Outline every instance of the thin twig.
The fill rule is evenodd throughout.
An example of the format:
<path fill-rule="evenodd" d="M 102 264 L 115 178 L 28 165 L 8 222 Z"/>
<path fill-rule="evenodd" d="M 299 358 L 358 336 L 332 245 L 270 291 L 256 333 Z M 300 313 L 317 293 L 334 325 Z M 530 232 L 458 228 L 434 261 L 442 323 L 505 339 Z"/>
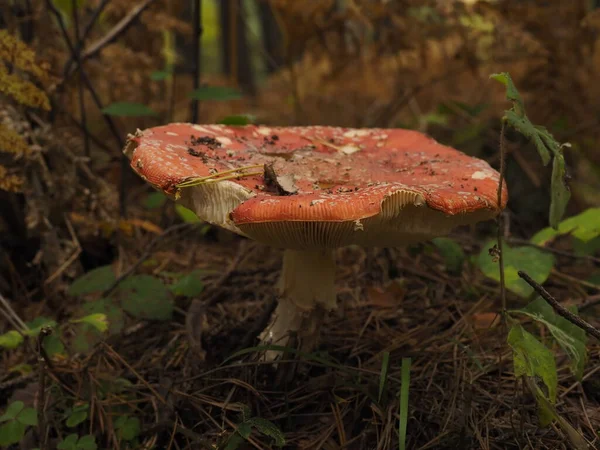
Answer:
<path fill-rule="evenodd" d="M 569 311 L 556 300 L 551 294 L 546 291 L 544 287 L 532 279 L 528 274 L 523 271 L 519 271 L 518 275 L 532 287 L 555 311 L 555 312 L 597 339 L 600 340 L 600 331 L 590 324 L 578 316 Z"/>
<path fill-rule="evenodd" d="M 100 16 L 110 1 L 111 0 L 102 0 L 96 8 L 84 30 L 80 39 L 77 43 L 76 46 L 77 53 L 80 54 L 85 42 L 89 36 L 89 35 L 96 24 Z M 69 59 L 65 65 L 63 71 L 63 78 L 62 83 L 66 80 L 71 73 L 72 66 L 75 62 L 75 59 L 72 54 Z"/>
<path fill-rule="evenodd" d="M 194 63 L 193 80 L 193 89 L 196 90 L 200 88 L 201 61 L 201 37 L 203 32 L 201 15 L 202 5 L 202 0 L 193 0 L 192 4 L 193 24 L 193 59 Z M 191 123 L 197 123 L 199 116 L 199 101 L 197 98 L 193 98 L 191 104 Z"/>
<path fill-rule="evenodd" d="M 507 304 L 506 297 L 504 262 L 503 248 L 504 218 L 502 211 L 502 196 L 504 179 L 505 165 L 505 123 L 503 119 L 500 135 L 500 161 L 499 178 L 497 194 L 499 212 L 498 219 L 497 242 L 499 253 L 500 297 L 501 297 L 502 311 L 503 316 L 506 317 Z"/>
<path fill-rule="evenodd" d="M 75 59 L 77 57 L 75 50 L 67 31 L 63 20 L 60 11 L 57 10 L 51 0 L 46 0 L 47 7 L 55 16 L 66 44 L 71 54 Z M 101 110 L 103 109 L 103 105 L 98 96 L 85 71 L 81 67 L 81 71 L 83 74 L 83 80 L 93 99 L 97 107 Z M 121 149 L 124 145 L 124 142 L 114 122 L 110 116 L 103 114 L 104 119 L 116 140 Z"/>
<path fill-rule="evenodd" d="M 82 59 L 85 60 L 94 56 L 99 53 L 102 49 L 115 40 L 129 28 L 134 22 L 154 0 L 144 0 L 142 3 L 132 8 L 126 16 L 122 19 L 104 36 L 92 44 L 82 54 Z"/>
<path fill-rule="evenodd" d="M 146 247 L 143 253 L 134 264 L 130 267 L 120 276 L 102 293 L 102 297 L 108 296 L 121 282 L 132 274 L 151 254 L 151 252 L 155 249 L 156 245 L 168 235 L 180 230 L 188 228 L 192 229 L 198 224 L 182 223 L 169 227 L 158 236 L 153 239 Z"/>
<path fill-rule="evenodd" d="M 165 399 L 152 387 L 149 382 L 144 379 L 141 375 L 110 346 L 104 342 L 101 343 L 109 353 L 129 370 L 132 374 L 136 376 L 141 383 L 148 388 L 153 395 L 162 403 L 166 405 L 167 403 Z"/>
<path fill-rule="evenodd" d="M 578 255 L 572 252 L 561 250 L 546 246 L 533 243 L 525 239 L 511 237 L 507 238 L 507 242 L 521 245 L 526 246 L 533 247 L 546 252 L 575 259 L 581 259 L 590 261 L 596 263 L 600 264 L 600 258 L 590 255 Z"/>
<path fill-rule="evenodd" d="M 74 50 L 75 50 L 75 57 L 79 68 L 80 66 L 79 75 L 78 91 L 79 101 L 80 117 L 83 130 L 84 140 L 84 153 L 88 158 L 90 155 L 90 141 L 89 132 L 87 126 L 87 119 L 86 115 L 83 79 L 84 74 L 83 70 L 81 55 L 81 49 L 84 44 L 83 38 L 80 38 L 78 6 L 77 0 L 71 0 L 72 13 L 74 26 L 74 31 L 76 43 Z"/>
<path fill-rule="evenodd" d="M 77 58 L 75 49 L 66 29 L 61 13 L 55 7 L 51 0 L 46 0 L 47 7 L 55 16 L 61 30 L 65 42 L 68 47 L 71 54 L 74 58 Z M 121 180 L 119 190 L 120 212 L 121 217 L 126 217 L 126 195 L 125 176 L 128 164 L 127 159 L 125 155 L 121 155 Z M 91 95 L 94 102 L 99 110 L 103 110 L 103 105 L 90 80 L 85 71 L 80 67 L 82 79 Z M 111 132 L 117 141 L 119 148 L 124 148 L 124 142 L 114 122 L 110 116 L 103 113 L 102 115 Z"/>
<path fill-rule="evenodd" d="M 20 333 L 22 333 L 28 330 L 28 327 L 25 323 L 16 313 L 11 306 L 8 300 L 0 293 L 0 313 L 3 314 L 10 324 Z"/>
<path fill-rule="evenodd" d="M 38 358 L 38 370 L 39 374 L 38 389 L 38 397 L 37 412 L 39 436 L 40 450 L 44 450 L 47 449 L 47 436 L 45 418 L 45 405 L 46 399 L 45 395 L 46 385 L 46 366 L 51 364 L 48 356 L 43 346 L 43 342 L 44 338 L 52 334 L 52 329 L 49 327 L 42 327 L 38 336 L 37 342 Z"/>
<path fill-rule="evenodd" d="M 578 311 L 580 312 L 583 310 L 597 305 L 600 304 L 600 294 L 596 294 L 598 295 L 591 296 L 589 297 L 583 302 L 577 306 Z"/>

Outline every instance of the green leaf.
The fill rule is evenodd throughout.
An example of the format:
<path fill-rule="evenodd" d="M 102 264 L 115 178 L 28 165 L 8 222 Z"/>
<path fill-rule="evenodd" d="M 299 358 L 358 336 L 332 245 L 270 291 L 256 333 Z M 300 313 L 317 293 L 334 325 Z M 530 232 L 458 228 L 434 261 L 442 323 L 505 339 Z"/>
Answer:
<path fill-rule="evenodd" d="M 42 344 L 43 347 L 49 357 L 53 357 L 55 355 L 63 353 L 65 349 L 59 334 L 56 330 L 53 334 L 44 337 Z"/>
<path fill-rule="evenodd" d="M 181 277 L 173 284 L 169 288 L 174 295 L 180 296 L 191 297 L 195 297 L 202 293 L 204 289 L 204 284 L 201 278 L 203 274 L 203 270 L 195 270 L 190 273 Z"/>
<path fill-rule="evenodd" d="M 200 223 L 202 222 L 194 212 L 180 204 L 176 203 L 175 206 L 175 210 L 184 223 Z"/>
<path fill-rule="evenodd" d="M 141 428 L 141 424 L 139 419 L 135 417 L 121 416 L 120 419 L 123 418 L 119 426 L 114 425 L 120 432 L 121 439 L 128 441 L 135 439 L 140 434 Z"/>
<path fill-rule="evenodd" d="M 503 72 L 501 73 L 495 73 L 490 75 L 490 79 L 491 78 L 503 84 L 506 88 L 506 98 L 510 101 L 515 103 L 520 108 L 520 112 L 524 113 L 524 107 L 523 100 L 519 92 L 514 84 L 510 75 L 508 72 Z"/>
<path fill-rule="evenodd" d="M 102 333 L 108 330 L 108 322 L 106 314 L 102 313 L 93 313 L 78 319 L 71 320 L 72 323 L 85 323 L 91 326 L 97 330 Z"/>
<path fill-rule="evenodd" d="M 595 254 L 600 252 L 600 236 L 585 242 L 575 237 L 572 237 L 571 241 L 574 253 L 578 256 L 591 256 Z"/>
<path fill-rule="evenodd" d="M 63 14 L 64 18 L 70 20 L 73 14 L 73 0 L 52 0 L 52 2 L 57 9 Z M 86 0 L 76 0 L 76 6 L 79 10 L 84 4 L 85 6 Z"/>
<path fill-rule="evenodd" d="M 553 165 L 551 183 L 551 194 L 550 217 L 550 224 L 552 228 L 557 229 L 560 221 L 564 214 L 571 195 L 569 187 L 566 182 L 566 174 L 565 161 L 562 154 L 555 154 L 553 161 Z"/>
<path fill-rule="evenodd" d="M 39 316 L 31 321 L 26 323 L 28 330 L 24 334 L 28 336 L 34 337 L 38 336 L 42 328 L 47 327 L 54 328 L 58 324 L 54 320 L 43 316 Z"/>
<path fill-rule="evenodd" d="M 590 208 L 577 215 L 572 216 L 564 220 L 558 225 L 558 229 L 554 229 L 549 227 L 543 229 L 537 233 L 531 238 L 531 242 L 537 245 L 544 245 L 559 235 L 570 234 L 574 237 L 586 243 L 600 236 L 600 208 Z"/>
<path fill-rule="evenodd" d="M 109 105 L 102 109 L 102 113 L 109 116 L 126 117 L 156 116 L 158 114 L 149 107 L 145 105 L 140 103 L 126 102 L 117 102 Z"/>
<path fill-rule="evenodd" d="M 550 305 L 540 297 L 538 297 L 521 310 L 513 310 L 509 312 L 513 313 L 524 314 L 536 321 L 545 325 L 559 344 L 567 354 L 572 362 L 572 371 L 579 381 L 582 377 L 587 355 L 586 348 L 587 336 L 585 331 L 573 324 L 563 317 L 558 315 Z M 576 307 L 569 308 L 572 313 L 577 314 Z"/>
<path fill-rule="evenodd" d="M 9 349 L 13 349 L 18 347 L 23 341 L 23 337 L 20 333 L 15 330 L 12 330 L 0 335 L 0 346 Z"/>
<path fill-rule="evenodd" d="M 24 409 L 24 402 L 20 401 L 15 401 L 8 406 L 4 414 L 0 418 L 0 422 L 4 422 L 15 419 L 20 412 Z"/>
<path fill-rule="evenodd" d="M 225 101 L 238 99 L 242 97 L 242 95 L 240 91 L 236 89 L 228 87 L 222 86 L 206 86 L 195 90 L 189 93 L 189 98 L 204 101 Z"/>
<path fill-rule="evenodd" d="M 6 446 L 18 443 L 23 437 L 27 426 L 15 420 L 13 420 L 3 424 L 0 428 L 0 446 Z"/>
<path fill-rule="evenodd" d="M 255 123 L 256 121 L 256 116 L 249 114 L 242 114 L 240 115 L 231 115 L 224 118 L 217 122 L 219 124 L 234 126 L 243 126 Z"/>
<path fill-rule="evenodd" d="M 385 384 L 387 380 L 387 376 L 389 367 L 389 358 L 390 354 L 387 351 L 383 353 L 382 364 L 380 372 L 379 382 L 378 401 L 380 404 L 384 390 Z"/>
<path fill-rule="evenodd" d="M 78 435 L 73 433 L 73 434 L 68 435 L 65 439 L 58 444 L 57 447 L 60 450 L 76 450 L 77 448 Z"/>
<path fill-rule="evenodd" d="M 546 165 L 550 162 L 551 158 L 549 150 L 546 146 L 536 127 L 531 123 L 527 116 L 520 116 L 512 110 L 505 111 L 505 117 L 508 124 L 528 139 L 532 141 L 537 150 L 544 165 Z"/>
<path fill-rule="evenodd" d="M 109 334 L 115 334 L 121 332 L 124 326 L 124 322 L 123 311 L 119 307 L 115 305 L 113 299 L 109 298 L 104 298 L 83 304 L 82 310 L 87 314 L 94 314 L 101 313 L 106 316 L 108 324 L 108 330 Z"/>
<path fill-rule="evenodd" d="M 281 430 L 274 424 L 272 422 L 262 418 L 257 417 L 253 417 L 244 422 L 255 428 L 260 432 L 265 435 L 271 437 L 275 442 L 275 446 L 280 447 L 285 446 L 285 437 Z"/>
<path fill-rule="evenodd" d="M 401 373 L 401 387 L 399 395 L 399 426 L 398 430 L 399 436 L 399 450 L 406 450 L 406 440 L 409 406 L 410 376 L 411 358 L 405 358 L 402 358 Z"/>
<path fill-rule="evenodd" d="M 144 199 L 143 204 L 145 208 L 150 210 L 159 208 L 163 206 L 167 200 L 167 197 L 161 192 L 152 192 Z"/>
<path fill-rule="evenodd" d="M 67 418 L 66 423 L 67 427 L 75 427 L 83 422 L 87 419 L 88 415 L 89 406 L 86 402 L 86 404 L 75 407 L 72 411 Z"/>
<path fill-rule="evenodd" d="M 166 70 L 162 70 L 160 71 L 155 71 L 150 75 L 150 79 L 153 81 L 162 81 L 167 79 L 171 77 L 172 75 L 172 71 Z"/>
<path fill-rule="evenodd" d="M 92 435 L 86 435 L 81 437 L 78 441 L 76 446 L 77 450 L 95 450 L 97 449 L 97 445 L 95 441 L 95 437 Z"/>
<path fill-rule="evenodd" d="M 119 286 L 117 290 L 118 297 L 124 310 L 136 318 L 154 320 L 167 320 L 171 318 L 173 310 L 173 303 L 169 292 L 161 280 L 149 275 L 137 275 L 125 279 Z"/>
<path fill-rule="evenodd" d="M 240 423 L 237 428 L 237 432 L 238 432 L 240 436 L 247 440 L 250 436 L 252 431 L 252 427 L 249 423 L 246 422 Z"/>
<path fill-rule="evenodd" d="M 227 441 L 227 445 L 225 446 L 224 450 L 235 450 L 239 449 L 241 445 L 245 442 L 245 438 L 238 433 L 236 432 L 230 435 Z"/>
<path fill-rule="evenodd" d="M 442 237 L 433 239 L 432 242 L 438 249 L 445 261 L 446 266 L 449 272 L 457 274 L 461 273 L 462 266 L 465 259 L 465 255 L 461 246 L 454 240 Z"/>
<path fill-rule="evenodd" d="M 533 142 L 545 166 L 549 163 L 552 155 L 554 157 L 553 164 L 549 221 L 552 228 L 556 228 L 563 215 L 570 197 L 569 187 L 566 183 L 566 171 L 564 158 L 561 151 L 567 144 L 561 145 L 545 127 L 532 124 L 525 112 L 522 98 L 508 73 L 491 74 L 492 78 L 506 85 L 506 98 L 513 103 L 513 107 L 505 113 L 503 120 L 509 125 Z"/>
<path fill-rule="evenodd" d="M 505 280 L 507 289 L 522 297 L 528 297 L 534 290 L 518 276 L 518 271 L 521 270 L 526 272 L 537 282 L 541 284 L 546 281 L 555 263 L 555 259 L 553 255 L 542 250 L 532 247 L 521 247 L 511 248 L 505 242 L 503 246 L 504 258 Z M 483 248 L 477 259 L 478 266 L 486 276 L 500 282 L 499 264 L 489 256 L 488 249 L 494 245 L 494 241 L 490 241 Z"/>
<path fill-rule="evenodd" d="M 22 410 L 17 416 L 16 420 L 22 424 L 28 426 L 36 426 L 38 423 L 37 414 L 37 410 L 29 407 Z"/>
<path fill-rule="evenodd" d="M 556 401 L 557 385 L 557 373 L 555 361 L 552 352 L 519 324 L 515 323 L 510 329 L 508 337 L 508 343 L 511 347 L 513 351 L 514 372 L 517 377 L 525 376 L 532 377 L 537 376 L 542 379 L 547 388 L 549 398 L 552 403 Z"/>
<path fill-rule="evenodd" d="M 33 366 L 29 364 L 23 363 L 10 367 L 9 372 L 12 373 L 18 372 L 21 375 L 28 375 L 32 373 L 33 371 Z"/>
<path fill-rule="evenodd" d="M 449 117 L 444 114 L 440 114 L 436 112 L 430 112 L 432 113 L 425 114 L 420 117 L 420 121 L 423 123 L 428 124 L 447 125 L 449 121 Z"/>
<path fill-rule="evenodd" d="M 69 295 L 75 296 L 88 294 L 91 293 L 103 291 L 111 286 L 115 282 L 116 278 L 111 265 L 106 265 L 93 269 L 77 279 L 72 283 L 68 291 Z"/>

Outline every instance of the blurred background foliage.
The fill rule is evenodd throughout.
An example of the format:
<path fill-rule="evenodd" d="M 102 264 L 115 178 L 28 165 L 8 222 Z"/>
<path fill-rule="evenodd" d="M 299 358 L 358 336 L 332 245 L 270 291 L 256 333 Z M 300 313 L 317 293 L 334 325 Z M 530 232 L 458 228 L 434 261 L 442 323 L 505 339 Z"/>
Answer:
<path fill-rule="evenodd" d="M 321 124 L 354 127 L 410 127 L 430 134 L 442 142 L 498 165 L 499 120 L 506 105 L 503 91 L 488 78 L 492 72 L 509 71 L 522 92 L 532 121 L 549 127 L 560 141 L 573 143 L 567 152 L 572 198 L 569 215 L 600 203 L 600 152 L 597 147 L 600 130 L 600 101 L 598 32 L 600 13 L 593 2 L 500 1 L 323 0 L 312 2 L 285 0 L 203 0 L 199 14 L 201 23 L 199 85 L 195 86 L 193 0 L 52 0 L 4 1 L 0 10 L 0 86 L 5 101 L 0 105 L 1 247 L 6 254 L 0 261 L 0 288 L 41 281 L 57 271 L 72 276 L 78 264 L 61 265 L 80 247 L 79 261 L 88 269 L 113 258 L 115 230 L 154 232 L 147 211 L 139 207 L 149 189 L 128 172 L 120 152 L 127 133 L 166 122 L 191 120 L 190 103 L 196 97 L 200 122 L 253 123 L 285 125 Z M 509 133 L 507 169 L 512 221 L 517 234 L 530 235 L 545 225 L 548 203 L 549 172 L 535 157 L 533 149 L 521 137 Z M 27 272 L 33 279 L 15 281 Z"/>
<path fill-rule="evenodd" d="M 572 193 L 569 215 L 600 203 L 600 153 L 597 148 L 600 129 L 600 102 L 598 32 L 600 13 L 592 2 L 494 1 L 425 1 L 325 0 L 316 2 L 228 0 L 200 2 L 199 84 L 194 84 L 196 68 L 192 1 L 146 0 L 135 2 L 120 0 L 5 1 L 0 11 L 0 86 L 4 100 L 0 106 L 0 229 L 1 233 L 0 288 L 22 288 L 44 281 L 40 293 L 49 286 L 48 277 L 56 280 L 113 260 L 116 233 L 155 233 L 178 215 L 162 203 L 158 226 L 154 209 L 139 207 L 152 201 L 147 187 L 130 174 L 120 152 L 127 133 L 166 122 L 191 120 L 190 102 L 197 99 L 199 122 L 256 123 L 279 125 L 334 125 L 352 127 L 408 127 L 429 133 L 438 140 L 497 165 L 500 118 L 506 106 L 503 91 L 488 78 L 492 72 L 509 71 L 522 92 L 531 121 L 548 126 L 559 141 L 573 144 L 566 153 Z M 547 221 L 549 169 L 542 166 L 530 145 L 516 134 L 509 134 L 507 169 L 513 233 L 529 236 Z"/>

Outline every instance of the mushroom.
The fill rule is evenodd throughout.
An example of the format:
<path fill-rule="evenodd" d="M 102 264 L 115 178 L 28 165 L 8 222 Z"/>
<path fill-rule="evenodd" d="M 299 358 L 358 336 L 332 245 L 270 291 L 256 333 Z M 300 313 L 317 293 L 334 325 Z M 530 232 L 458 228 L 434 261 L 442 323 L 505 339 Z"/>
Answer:
<path fill-rule="evenodd" d="M 268 326 L 260 335 L 261 342 L 287 345 L 290 336 L 296 336 L 302 349 L 308 351 L 317 343 L 319 329 L 326 312 L 336 309 L 334 249 L 354 244 L 367 247 L 393 247 L 424 241 L 446 234 L 455 227 L 493 218 L 506 206 L 507 192 L 503 193 L 501 206 L 497 201 L 498 173 L 485 162 L 443 145 L 419 132 L 401 129 L 353 129 L 321 126 L 299 127 L 234 126 L 173 123 L 130 134 L 124 153 L 131 159 L 131 167 L 145 180 L 195 212 L 200 219 L 256 241 L 284 249 L 278 303 Z"/>

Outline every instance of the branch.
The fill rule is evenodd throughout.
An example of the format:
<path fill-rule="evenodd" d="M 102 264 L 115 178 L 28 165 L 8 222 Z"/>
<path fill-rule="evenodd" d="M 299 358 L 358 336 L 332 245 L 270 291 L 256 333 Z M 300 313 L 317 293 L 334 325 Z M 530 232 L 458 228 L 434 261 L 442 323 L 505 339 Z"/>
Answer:
<path fill-rule="evenodd" d="M 110 1 L 111 0 L 101 0 L 101 3 L 98 5 L 84 30 L 82 35 L 76 44 L 76 52 L 80 55 L 85 42 L 89 36 L 92 30 L 96 24 L 99 18 L 103 11 Z M 75 59 L 72 54 L 69 59 L 65 65 L 63 69 L 63 74 L 61 84 L 64 83 L 67 77 L 72 71 L 72 67 L 75 62 Z"/>
<path fill-rule="evenodd" d="M 39 376 L 38 385 L 38 401 L 37 410 L 38 426 L 40 449 L 45 450 L 47 449 L 47 436 L 45 416 L 45 407 L 46 399 L 45 395 L 46 387 L 46 367 L 50 368 L 52 363 L 43 346 L 44 338 L 52 334 L 52 329 L 49 327 L 42 327 L 38 336 L 37 342 L 38 360 L 38 370 Z"/>
<path fill-rule="evenodd" d="M 69 50 L 71 55 L 78 63 L 82 63 L 84 59 L 78 56 L 77 51 L 70 38 L 60 12 L 55 7 L 51 0 L 46 0 L 46 4 L 49 11 L 53 13 L 59 26 L 65 42 Z M 121 154 L 121 176 L 119 190 L 120 213 L 121 217 L 126 217 L 126 194 L 125 177 L 128 167 L 128 161 L 125 155 Z M 90 80 L 82 66 L 79 66 L 81 77 L 81 81 L 83 81 L 91 95 L 94 102 L 98 109 L 102 111 L 103 105 Z M 124 142 L 113 120 L 108 114 L 101 113 L 108 127 L 118 143 L 120 149 L 124 148 Z"/>
<path fill-rule="evenodd" d="M 189 223 L 185 223 L 177 224 L 172 226 L 156 237 L 148 244 L 142 254 L 135 263 L 124 272 L 102 293 L 102 297 L 106 297 L 115 290 L 120 283 L 129 276 L 151 255 L 158 243 L 164 239 L 168 235 L 180 230 L 188 229 L 193 230 L 197 224 L 193 223 Z"/>
<path fill-rule="evenodd" d="M 92 44 L 82 54 L 82 59 L 85 60 L 96 55 L 106 46 L 115 40 L 131 26 L 132 24 L 150 4 L 156 0 L 144 0 L 143 2 L 136 6 L 120 21 L 104 36 Z"/>
<path fill-rule="evenodd" d="M 193 77 L 193 89 L 196 90 L 200 87 L 201 59 L 201 52 L 200 41 L 203 30 L 201 21 L 202 1 L 200 0 L 193 0 L 192 12 L 193 16 L 193 60 L 194 64 Z M 193 98 L 191 104 L 191 123 L 197 123 L 199 111 L 198 110 L 199 102 L 197 98 Z"/>
<path fill-rule="evenodd" d="M 600 331 L 590 324 L 578 316 L 569 311 L 563 306 L 549 293 L 545 289 L 545 288 L 536 282 L 526 273 L 519 270 L 518 275 L 532 287 L 555 311 L 555 312 L 600 341 Z"/>

